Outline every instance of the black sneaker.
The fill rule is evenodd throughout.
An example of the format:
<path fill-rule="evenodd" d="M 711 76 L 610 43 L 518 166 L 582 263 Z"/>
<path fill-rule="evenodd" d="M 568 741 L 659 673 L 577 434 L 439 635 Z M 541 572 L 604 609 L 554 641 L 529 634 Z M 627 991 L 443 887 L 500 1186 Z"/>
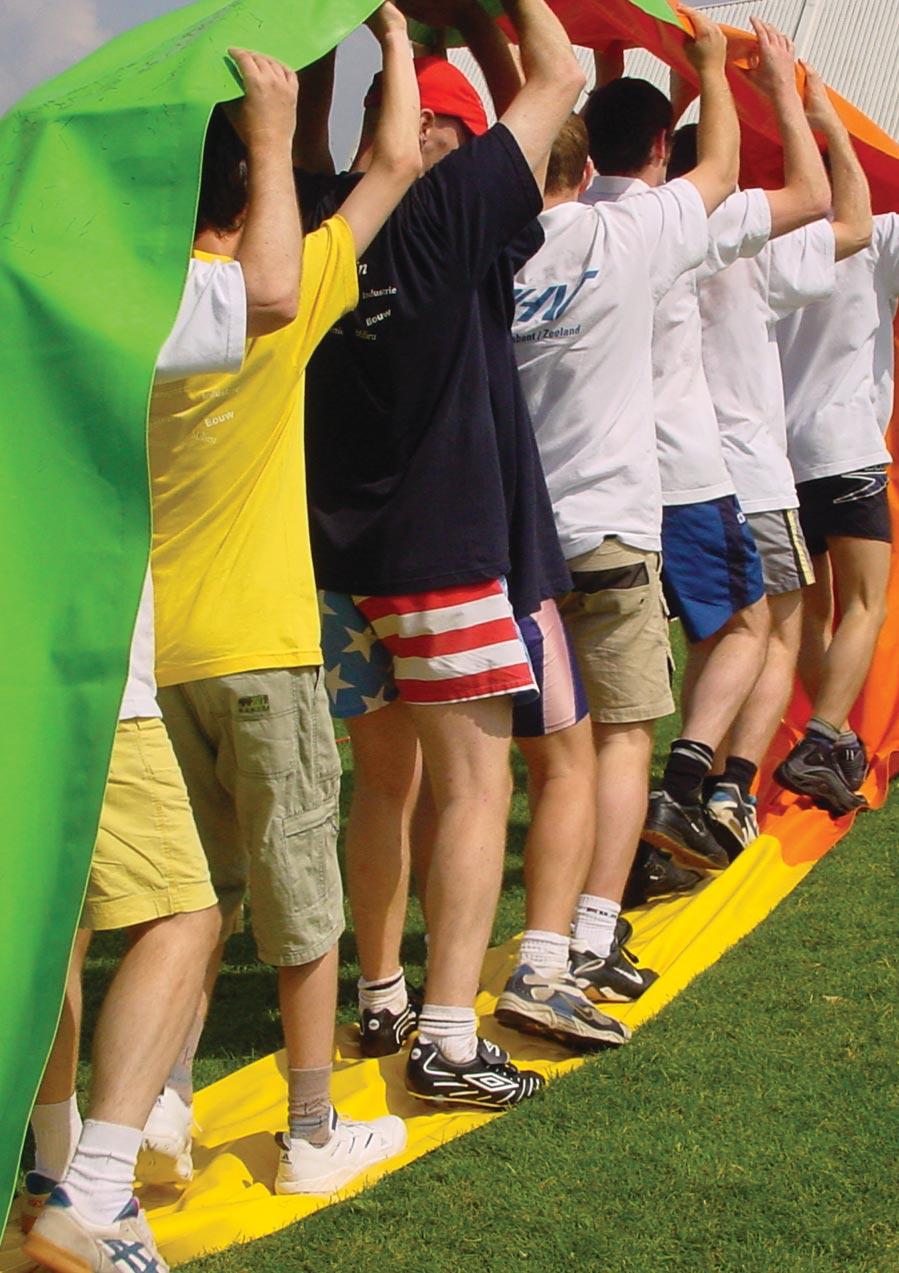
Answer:
<path fill-rule="evenodd" d="M 751 796 L 744 798 L 740 789 L 735 783 L 717 783 L 705 806 L 706 819 L 717 841 L 725 851 L 731 863 L 747 847 L 757 839 L 760 833 L 758 824 L 755 798 Z"/>
<path fill-rule="evenodd" d="M 867 775 L 869 763 L 865 745 L 858 737 L 856 742 L 852 743 L 839 741 L 834 744 L 832 752 L 833 759 L 841 774 L 846 784 L 852 792 L 857 792 L 863 784 Z"/>
<path fill-rule="evenodd" d="M 598 1011 L 588 999 L 579 983 L 570 975 L 549 979 L 526 965 L 520 965 L 511 975 L 498 1001 L 494 1016 L 500 1024 L 518 1030 L 550 1037 L 569 1047 L 581 1049 L 623 1044 L 630 1038 L 630 1030 L 622 1023 Z"/>
<path fill-rule="evenodd" d="M 599 956 L 588 950 L 581 952 L 571 949 L 570 954 L 570 967 L 578 986 L 591 998 L 608 1002 L 625 1002 L 637 1000 L 658 978 L 658 973 L 648 968 L 638 968 L 636 959 L 624 944 L 630 937 L 632 929 L 628 921 L 621 918 L 616 926 L 615 938 L 608 956 Z"/>
<path fill-rule="evenodd" d="M 868 806 L 866 800 L 852 791 L 847 784 L 833 756 L 833 749 L 823 746 L 814 739 L 803 738 L 793 748 L 786 758 L 774 771 L 774 778 L 782 786 L 796 793 L 810 796 L 818 806 L 838 817 Z"/>
<path fill-rule="evenodd" d="M 668 850 L 682 863 L 702 869 L 726 868 L 729 864 L 727 855 L 715 838 L 707 822 L 701 805 L 682 805 L 663 790 L 650 791 L 648 813 L 642 837 L 654 846 Z"/>
<path fill-rule="evenodd" d="M 489 1108 L 505 1108 L 513 1106 L 532 1096 L 546 1084 L 544 1078 L 534 1071 L 520 1070 L 511 1062 L 506 1052 L 487 1040 L 479 1038 L 476 1057 L 469 1063 L 457 1064 L 446 1059 L 437 1046 L 417 1038 L 413 1044 L 407 1064 L 405 1080 L 407 1092 L 421 1099 L 441 1103 L 456 1103 Z"/>
<path fill-rule="evenodd" d="M 401 1013 L 395 1014 L 387 1008 L 377 1013 L 364 1008 L 361 1012 L 359 1028 L 361 1054 L 366 1057 L 383 1057 L 400 1052 L 406 1042 L 416 1030 L 422 1003 L 421 992 L 407 986 L 407 1005 Z"/>
<path fill-rule="evenodd" d="M 671 855 L 640 840 L 634 862 L 624 892 L 622 904 L 627 910 L 658 899 L 692 891 L 703 878 L 700 872 L 682 867 L 672 859 Z"/>

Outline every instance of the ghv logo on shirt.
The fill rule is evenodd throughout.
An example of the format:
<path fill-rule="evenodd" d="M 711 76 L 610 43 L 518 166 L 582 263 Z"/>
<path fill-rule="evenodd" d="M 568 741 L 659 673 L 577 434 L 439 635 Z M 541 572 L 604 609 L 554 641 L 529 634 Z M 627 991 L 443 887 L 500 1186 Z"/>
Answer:
<path fill-rule="evenodd" d="M 515 289 L 514 296 L 516 307 L 516 322 L 522 324 L 531 322 L 540 314 L 540 322 L 556 322 L 562 318 L 586 283 L 597 276 L 600 272 L 594 268 L 584 272 L 578 282 L 572 288 L 567 284 L 552 284 L 540 291 L 532 287 Z"/>

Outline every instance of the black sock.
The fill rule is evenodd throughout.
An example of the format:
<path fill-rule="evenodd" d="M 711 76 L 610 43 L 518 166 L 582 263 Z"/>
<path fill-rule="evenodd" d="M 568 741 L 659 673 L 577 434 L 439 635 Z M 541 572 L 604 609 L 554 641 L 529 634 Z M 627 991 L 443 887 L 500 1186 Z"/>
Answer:
<path fill-rule="evenodd" d="M 758 767 L 753 762 L 738 756 L 728 756 L 726 763 L 723 781 L 737 786 L 744 800 L 749 798 L 752 784 L 758 771 Z"/>
<path fill-rule="evenodd" d="M 703 802 L 708 801 L 718 784 L 726 779 L 724 773 L 714 774 L 710 773 L 702 782 L 702 796 Z"/>
<path fill-rule="evenodd" d="M 662 782 L 662 788 L 671 798 L 682 804 L 693 805 L 701 802 L 703 781 L 710 772 L 714 757 L 714 750 L 707 745 L 693 740 L 683 738 L 675 740 L 672 745 Z"/>

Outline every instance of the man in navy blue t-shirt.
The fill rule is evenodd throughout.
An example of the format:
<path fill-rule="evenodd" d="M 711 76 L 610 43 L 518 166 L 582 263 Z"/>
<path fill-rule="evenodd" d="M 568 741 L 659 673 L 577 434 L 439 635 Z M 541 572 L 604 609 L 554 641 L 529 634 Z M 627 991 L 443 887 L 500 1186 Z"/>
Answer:
<path fill-rule="evenodd" d="M 427 170 L 360 261 L 360 306 L 325 339 L 307 374 L 307 453 L 312 539 L 318 582 L 324 590 L 324 649 L 334 713 L 347 718 L 354 750 L 355 789 L 348 833 L 348 877 L 362 967 L 363 1051 L 375 1055 L 397 1050 L 415 1027 L 398 958 L 407 896 L 409 827 L 420 745 L 432 805 L 428 867 L 421 872 L 429 936 L 428 979 L 407 1072 L 407 1087 L 421 1097 L 492 1106 L 512 1105 L 540 1087 L 539 1075 L 518 1071 L 500 1050 L 478 1039 L 473 1005 L 500 887 L 509 795 L 508 756 L 512 695 L 535 688 L 516 622 L 569 586 L 527 412 L 496 410 L 511 399 L 496 376 L 514 374 L 513 361 L 490 356 L 502 297 L 502 253 L 542 210 L 542 179 L 551 145 L 584 82 L 563 28 L 542 0 L 507 0 L 506 9 L 520 39 L 524 84 L 493 25 L 473 2 L 458 0 L 439 6 L 452 25 L 478 25 L 501 122 L 488 130 L 482 105 L 463 75 L 439 58 L 418 60 L 422 153 Z M 300 185 L 307 224 L 337 208 L 354 176 L 302 179 Z M 376 97 L 371 95 L 355 170 L 365 169 Z M 303 91 L 304 135 L 312 146 L 310 93 Z M 298 155 L 299 167 L 316 165 L 319 156 Z"/>

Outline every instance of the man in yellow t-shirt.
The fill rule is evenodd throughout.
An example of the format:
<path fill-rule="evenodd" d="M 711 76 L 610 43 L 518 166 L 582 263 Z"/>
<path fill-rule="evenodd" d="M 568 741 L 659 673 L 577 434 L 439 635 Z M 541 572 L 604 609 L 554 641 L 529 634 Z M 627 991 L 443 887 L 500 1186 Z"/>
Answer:
<path fill-rule="evenodd" d="M 150 452 L 154 519 L 153 571 L 156 593 L 158 699 L 185 777 L 223 918 L 222 940 L 235 930 L 248 886 L 259 957 L 278 968 L 279 1000 L 288 1059 L 289 1135 L 278 1137 L 282 1152 L 275 1188 L 278 1193 L 331 1193 L 366 1167 L 403 1149 L 406 1128 L 393 1116 L 363 1126 L 339 1120 L 330 1104 L 330 1083 L 338 967 L 337 943 L 344 926 L 343 896 L 336 852 L 340 769 L 321 666 L 319 620 L 306 514 L 303 427 L 304 368 L 317 344 L 338 318 L 358 303 L 357 259 L 420 171 L 418 95 L 404 18 L 387 3 L 368 22 L 382 45 L 388 107 L 371 165 L 337 215 L 305 239 L 298 318 L 279 332 L 249 342 L 240 375 L 196 377 L 157 389 L 151 408 Z M 204 183 L 195 246 L 200 257 L 230 257 L 239 243 L 245 209 L 241 146 L 222 113 L 213 118 L 213 151 L 225 162 L 229 180 Z M 189 1143 L 189 1116 L 148 1128 L 145 1150 L 183 1162 Z M 195 1028 L 169 1083 L 189 1115 L 191 1061 L 200 1030 Z M 221 955 L 221 946 L 209 972 L 213 981 Z"/>

